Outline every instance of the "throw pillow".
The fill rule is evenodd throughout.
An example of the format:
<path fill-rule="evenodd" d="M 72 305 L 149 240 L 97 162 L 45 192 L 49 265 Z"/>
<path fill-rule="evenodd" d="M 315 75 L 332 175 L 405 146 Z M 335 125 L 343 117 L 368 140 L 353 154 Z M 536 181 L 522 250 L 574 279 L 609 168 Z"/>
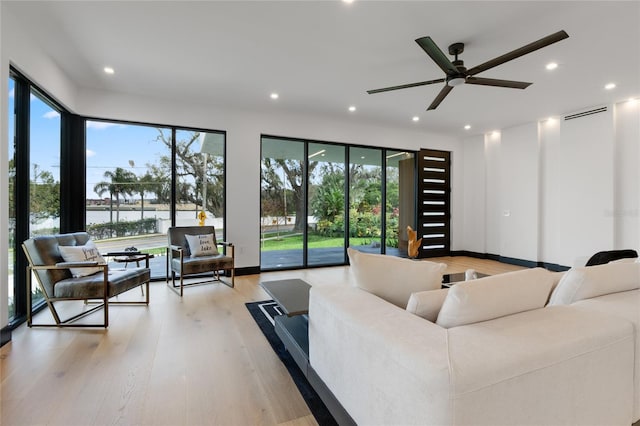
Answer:
<path fill-rule="evenodd" d="M 446 268 L 446 264 L 419 260 L 412 260 L 393 256 L 363 253 L 357 250 L 349 248 L 348 252 L 352 276 L 354 285 L 375 295 L 405 310 L 411 293 L 427 290 L 439 289 L 441 286 L 443 273 Z"/>
<path fill-rule="evenodd" d="M 542 268 L 535 268 L 497 275 L 452 285 L 439 312 L 436 323 L 444 328 L 448 328 L 485 321 L 530 310 L 544 307 L 547 301 L 554 278 L 552 273 Z"/>
<path fill-rule="evenodd" d="M 448 293 L 449 288 L 440 289 L 412 293 L 407 304 L 406 310 L 431 322 L 436 322 L 439 312 Z"/>
<path fill-rule="evenodd" d="M 608 294 L 632 290 L 640 288 L 640 263 L 634 262 L 630 263 L 626 262 L 612 262 L 607 264 L 585 267 L 573 268 L 566 272 L 551 295 L 549 305 L 561 305 L 570 304 L 580 300 L 591 298 Z"/>
<path fill-rule="evenodd" d="M 59 246 L 60 253 L 65 262 L 97 262 L 98 264 L 102 264 L 106 263 L 104 259 L 99 252 L 93 241 L 89 240 L 84 246 Z M 73 277 L 81 277 L 91 275 L 97 272 L 102 272 L 104 268 L 98 267 L 84 267 L 80 268 L 70 268 L 70 271 Z"/>
<path fill-rule="evenodd" d="M 218 255 L 219 253 L 216 246 L 214 242 L 213 234 L 206 234 L 202 235 L 185 235 L 191 254 L 191 258 L 199 257 L 204 256 L 209 256 Z"/>

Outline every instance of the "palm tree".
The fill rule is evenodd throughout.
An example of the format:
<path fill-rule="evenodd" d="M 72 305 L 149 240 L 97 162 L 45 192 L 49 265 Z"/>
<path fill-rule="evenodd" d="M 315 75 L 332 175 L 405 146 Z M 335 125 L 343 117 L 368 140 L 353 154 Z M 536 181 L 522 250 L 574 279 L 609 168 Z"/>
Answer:
<path fill-rule="evenodd" d="M 94 187 L 94 191 L 101 197 L 105 192 L 109 192 L 112 203 L 114 196 L 116 200 L 116 223 L 119 222 L 119 217 L 120 195 L 132 195 L 135 183 L 137 178 L 134 173 L 118 167 L 113 171 L 107 171 L 104 173 L 104 177 L 110 180 L 97 183 Z M 113 210 L 111 203 L 110 211 L 110 221 L 113 222 Z"/>
<path fill-rule="evenodd" d="M 135 188 L 141 197 L 141 220 L 145 219 L 144 218 L 144 196 L 146 191 L 151 191 L 156 183 L 154 178 L 148 171 L 146 174 L 138 178 L 136 183 Z"/>

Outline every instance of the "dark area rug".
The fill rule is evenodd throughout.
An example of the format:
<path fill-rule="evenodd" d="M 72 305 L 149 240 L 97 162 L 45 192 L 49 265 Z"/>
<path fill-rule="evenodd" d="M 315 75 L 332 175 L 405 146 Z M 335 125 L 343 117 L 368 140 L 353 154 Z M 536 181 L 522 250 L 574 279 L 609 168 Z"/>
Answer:
<path fill-rule="evenodd" d="M 275 302 L 270 301 L 253 302 L 245 304 L 247 308 L 273 349 L 287 369 L 302 396 L 318 424 L 322 426 L 337 425 L 337 423 L 325 405 L 296 364 L 293 358 L 285 348 L 283 343 L 275 333 L 273 316 L 282 314 Z"/>

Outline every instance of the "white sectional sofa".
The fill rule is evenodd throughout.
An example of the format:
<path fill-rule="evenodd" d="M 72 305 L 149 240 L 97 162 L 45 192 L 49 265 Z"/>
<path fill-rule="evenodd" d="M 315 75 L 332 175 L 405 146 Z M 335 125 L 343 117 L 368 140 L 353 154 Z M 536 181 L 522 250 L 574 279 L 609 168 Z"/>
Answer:
<path fill-rule="evenodd" d="M 640 417 L 640 263 L 624 265 L 611 264 L 600 267 L 578 268 L 561 276 L 538 268 L 458 284 L 449 290 L 413 292 L 405 309 L 357 286 L 313 286 L 310 295 L 309 320 L 309 365 L 355 422 L 363 425 L 630 425 Z M 389 286 L 402 286 L 402 282 L 387 282 Z"/>

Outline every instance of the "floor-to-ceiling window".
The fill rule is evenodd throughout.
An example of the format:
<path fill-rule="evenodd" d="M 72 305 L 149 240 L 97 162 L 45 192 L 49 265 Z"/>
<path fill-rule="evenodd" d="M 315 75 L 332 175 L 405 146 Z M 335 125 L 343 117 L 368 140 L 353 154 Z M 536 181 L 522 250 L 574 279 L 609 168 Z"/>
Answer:
<path fill-rule="evenodd" d="M 205 224 L 215 227 L 217 240 L 223 240 L 224 230 L 225 164 L 225 134 L 221 132 L 209 132 L 193 130 L 176 129 L 176 153 L 175 164 L 176 186 L 176 200 L 175 204 L 176 212 L 175 223 L 179 226 L 189 226 L 199 224 L 203 211 Z"/>
<path fill-rule="evenodd" d="M 349 147 L 349 247 L 371 253 L 381 253 L 382 249 L 383 185 L 382 148 Z"/>
<path fill-rule="evenodd" d="M 272 268 L 299 267 L 304 265 L 304 242 L 307 223 L 305 212 L 306 204 L 305 142 L 286 140 L 276 138 L 262 137 L 261 185 L 261 264 Z"/>
<path fill-rule="evenodd" d="M 32 87 L 30 96 L 29 157 L 30 161 L 29 174 L 30 181 L 29 198 L 29 236 L 53 234 L 60 232 L 60 170 L 61 133 L 60 110 L 56 107 L 43 95 Z M 34 306 L 40 303 L 43 299 L 39 289 L 35 285 L 32 289 L 32 302 Z"/>
<path fill-rule="evenodd" d="M 206 225 L 215 225 L 218 240 L 224 240 L 225 172 L 225 134 L 221 132 L 205 131 L 136 124 L 90 120 L 86 122 L 86 186 L 86 229 L 102 251 L 121 251 L 131 247 L 155 255 L 151 262 L 152 278 L 163 278 L 165 273 L 164 260 L 167 228 L 172 225 L 183 226 L 198 225 L 203 211 Z M 175 138 L 175 162 L 171 157 Z M 175 178 L 175 200 L 172 199 L 172 189 Z M 124 260 L 116 257 L 115 261 Z"/>
<path fill-rule="evenodd" d="M 346 150 L 344 146 L 340 145 L 316 143 L 309 143 L 308 150 L 309 204 L 308 265 L 316 265 L 339 264 L 344 262 L 345 231 L 345 202 Z"/>
<path fill-rule="evenodd" d="M 14 280 L 15 258 L 15 226 L 16 222 L 15 199 L 15 180 L 16 176 L 15 157 L 15 104 L 14 100 L 15 94 L 15 80 L 10 76 L 8 83 L 8 139 L 8 183 L 9 187 L 8 189 L 9 195 L 8 214 L 9 224 L 7 234 L 9 251 L 8 249 L 8 306 L 9 320 L 12 320 L 15 314 L 15 285 Z"/>
<path fill-rule="evenodd" d="M 169 189 L 171 173 L 171 130 L 165 128 L 124 123 L 97 121 L 86 121 L 86 229 L 102 252 L 121 251 L 131 247 L 159 256 L 165 252 L 166 238 L 162 234 L 163 229 L 170 225 L 170 193 Z"/>
<path fill-rule="evenodd" d="M 400 162 L 404 160 L 407 165 L 413 162 L 413 154 L 409 152 L 377 148 L 350 146 L 343 144 L 262 136 L 261 187 L 261 266 L 263 270 L 344 264 L 346 260 L 346 246 L 371 253 L 406 255 L 406 240 L 404 250 L 400 241 L 400 211 L 406 210 L 408 222 L 402 223 L 416 227 L 413 222 L 415 203 L 413 193 L 414 181 L 401 180 Z M 410 186 L 401 196 L 400 186 Z"/>

